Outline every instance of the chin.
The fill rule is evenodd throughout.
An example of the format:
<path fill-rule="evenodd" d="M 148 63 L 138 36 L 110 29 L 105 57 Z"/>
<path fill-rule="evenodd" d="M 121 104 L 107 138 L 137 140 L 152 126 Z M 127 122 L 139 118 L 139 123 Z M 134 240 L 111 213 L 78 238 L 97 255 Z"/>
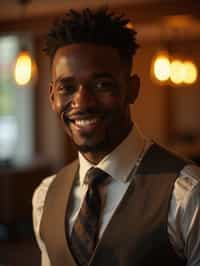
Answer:
<path fill-rule="evenodd" d="M 103 139 L 103 141 L 96 143 L 89 143 L 79 144 L 75 142 L 74 143 L 77 148 L 79 151 L 84 153 L 88 152 L 95 153 L 100 152 L 104 152 L 108 150 L 108 145 Z"/>

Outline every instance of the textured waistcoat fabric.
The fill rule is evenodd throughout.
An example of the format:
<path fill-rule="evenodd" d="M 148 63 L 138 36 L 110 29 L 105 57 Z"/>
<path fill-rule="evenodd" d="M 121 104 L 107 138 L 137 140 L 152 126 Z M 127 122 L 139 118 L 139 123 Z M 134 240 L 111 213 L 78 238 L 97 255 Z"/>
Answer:
<path fill-rule="evenodd" d="M 187 162 L 177 157 L 154 143 L 146 153 L 137 171 L 135 180 L 130 185 L 122 200 L 116 210 L 102 236 L 88 265 L 93 266 L 161 266 L 173 266 L 186 265 L 186 260 L 180 260 L 173 250 L 168 238 L 167 226 L 169 206 L 174 183 L 181 170 Z M 70 251 L 67 221 L 68 219 L 69 207 L 73 204 L 70 193 L 77 176 L 78 161 L 75 162 L 61 170 L 49 188 L 45 202 L 42 220 L 41 219 L 40 234 L 47 248 L 47 250 L 52 266 L 73 266 L 77 265 Z"/>

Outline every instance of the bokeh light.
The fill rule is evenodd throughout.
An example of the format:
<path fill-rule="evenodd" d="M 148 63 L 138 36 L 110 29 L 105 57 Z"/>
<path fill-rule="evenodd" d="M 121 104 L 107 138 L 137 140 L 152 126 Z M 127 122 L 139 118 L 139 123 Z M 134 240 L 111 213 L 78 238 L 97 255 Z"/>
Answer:
<path fill-rule="evenodd" d="M 22 51 L 19 55 L 16 62 L 14 74 L 15 78 L 17 84 L 23 86 L 21 85 L 25 85 L 30 82 L 32 73 L 32 63 L 30 55 L 27 51 Z"/>
<path fill-rule="evenodd" d="M 170 61 L 167 55 L 159 55 L 155 60 L 154 62 L 153 69 L 154 74 L 156 78 L 157 79 L 162 82 L 168 80 L 170 75 Z"/>
<path fill-rule="evenodd" d="M 193 62 L 189 61 L 185 61 L 184 64 L 184 83 L 188 84 L 192 84 L 196 82 L 198 75 L 198 71 L 196 66 Z"/>
<path fill-rule="evenodd" d="M 174 60 L 171 62 L 170 71 L 170 78 L 173 83 L 179 85 L 177 84 L 181 84 L 184 80 L 184 72 L 185 74 L 184 68 L 184 64 L 179 60 Z"/>

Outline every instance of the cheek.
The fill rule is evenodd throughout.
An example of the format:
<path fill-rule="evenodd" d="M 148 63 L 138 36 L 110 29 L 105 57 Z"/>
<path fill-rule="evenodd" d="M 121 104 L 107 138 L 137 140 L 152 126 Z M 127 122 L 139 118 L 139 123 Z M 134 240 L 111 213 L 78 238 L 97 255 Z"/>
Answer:
<path fill-rule="evenodd" d="M 60 114 L 62 111 L 66 111 L 69 108 L 71 101 L 69 98 L 70 97 L 60 96 L 57 95 L 55 98 L 54 104 L 55 106 L 56 112 Z"/>
<path fill-rule="evenodd" d="M 108 95 L 110 96 L 105 96 L 100 98 L 100 101 L 99 101 L 102 106 L 104 106 L 104 108 L 108 109 L 112 109 L 117 107 L 119 108 L 121 104 L 121 100 L 119 96 L 118 96 Z"/>

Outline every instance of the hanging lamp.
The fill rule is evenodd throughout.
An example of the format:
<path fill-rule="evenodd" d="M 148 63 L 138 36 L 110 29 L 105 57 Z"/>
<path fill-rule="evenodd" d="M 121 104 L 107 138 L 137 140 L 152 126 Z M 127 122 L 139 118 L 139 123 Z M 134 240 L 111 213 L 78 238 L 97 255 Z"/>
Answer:
<path fill-rule="evenodd" d="M 14 78 L 18 86 L 24 86 L 28 84 L 34 79 L 35 79 L 37 72 L 37 67 L 34 59 L 28 46 L 24 40 L 23 39 L 23 43 L 20 48 L 16 60 L 14 70 Z M 31 1 L 32 0 L 18 0 L 19 5 L 21 5 L 22 15 L 22 19 L 23 17 L 24 19 L 27 6 Z"/>

